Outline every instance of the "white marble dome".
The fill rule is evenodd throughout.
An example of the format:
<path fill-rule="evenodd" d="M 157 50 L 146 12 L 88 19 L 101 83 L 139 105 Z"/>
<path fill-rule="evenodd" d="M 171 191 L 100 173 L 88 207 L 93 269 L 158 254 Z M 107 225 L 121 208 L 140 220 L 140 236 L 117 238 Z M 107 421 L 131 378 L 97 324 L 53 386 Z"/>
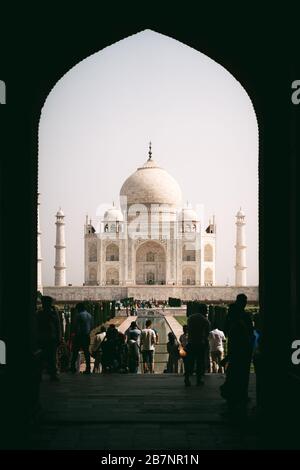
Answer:
<path fill-rule="evenodd" d="M 111 207 L 111 208 L 107 210 L 104 214 L 103 220 L 106 222 L 110 222 L 123 221 L 123 215 L 121 211 L 121 210 L 114 206 Z"/>
<path fill-rule="evenodd" d="M 132 175 L 127 178 L 122 187 L 120 193 L 122 207 L 126 204 L 122 199 L 123 196 L 127 197 L 127 207 L 133 204 L 166 204 L 174 208 L 180 207 L 182 198 L 181 188 L 173 177 L 165 170 L 159 167 L 155 161 L 149 158 L 143 166 L 138 168 Z"/>

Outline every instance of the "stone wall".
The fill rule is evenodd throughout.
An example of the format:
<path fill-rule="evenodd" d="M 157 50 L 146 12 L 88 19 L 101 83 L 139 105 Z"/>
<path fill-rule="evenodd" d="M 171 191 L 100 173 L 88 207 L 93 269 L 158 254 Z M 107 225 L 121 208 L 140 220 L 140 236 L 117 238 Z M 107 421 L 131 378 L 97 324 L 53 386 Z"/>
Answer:
<path fill-rule="evenodd" d="M 67 286 L 63 287 L 44 287 L 43 291 L 44 295 L 48 295 L 59 301 L 103 300 L 120 300 L 121 298 L 132 297 L 136 299 L 145 299 L 168 300 L 169 297 L 179 298 L 185 301 L 190 300 L 215 301 L 231 301 L 235 300 L 237 294 L 244 293 L 248 296 L 248 301 L 258 301 L 259 290 L 257 286 L 235 287 L 216 286 L 212 287 L 186 286 L 178 287 L 174 286 L 130 286 L 126 287 L 118 286 Z"/>

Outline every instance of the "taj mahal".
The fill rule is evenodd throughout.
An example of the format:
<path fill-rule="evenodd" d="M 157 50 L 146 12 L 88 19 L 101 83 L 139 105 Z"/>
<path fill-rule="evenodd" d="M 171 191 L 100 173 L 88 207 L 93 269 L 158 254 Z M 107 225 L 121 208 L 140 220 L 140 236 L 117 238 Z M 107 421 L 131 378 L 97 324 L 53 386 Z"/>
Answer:
<path fill-rule="evenodd" d="M 213 215 L 206 225 L 190 204 L 183 204 L 182 190 L 176 180 L 152 158 L 152 148 L 150 142 L 147 161 L 125 180 L 120 190 L 120 206 L 114 204 L 103 214 L 96 230 L 87 215 L 84 227 L 84 282 L 82 286 L 74 286 L 66 284 L 65 235 L 65 216 L 61 208 L 56 215 L 56 233 L 54 279 L 54 286 L 42 286 L 41 233 L 38 220 L 38 290 L 61 301 L 119 299 L 129 297 L 140 299 L 154 298 L 160 300 L 176 297 L 185 300 L 233 300 L 236 294 L 242 292 L 247 293 L 249 300 L 258 300 L 258 287 L 247 287 L 246 266 L 245 215 L 240 208 L 235 217 L 236 229 L 235 259 L 233 263 L 235 271 L 235 286 L 216 286 L 216 221 Z"/>

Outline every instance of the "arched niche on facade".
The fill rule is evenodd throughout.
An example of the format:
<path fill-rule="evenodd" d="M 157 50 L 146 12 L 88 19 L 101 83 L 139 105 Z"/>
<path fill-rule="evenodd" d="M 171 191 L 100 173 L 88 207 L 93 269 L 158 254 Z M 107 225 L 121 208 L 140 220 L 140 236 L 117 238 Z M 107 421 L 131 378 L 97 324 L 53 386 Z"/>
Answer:
<path fill-rule="evenodd" d="M 89 281 L 92 282 L 96 282 L 97 280 L 97 272 L 96 268 L 92 267 L 89 270 Z"/>
<path fill-rule="evenodd" d="M 119 285 L 119 270 L 115 268 L 108 268 L 106 272 L 106 285 Z"/>
<path fill-rule="evenodd" d="M 158 242 L 149 241 L 145 242 L 138 247 L 136 251 L 136 284 L 165 284 L 166 280 L 166 257 L 165 248 Z"/>
<path fill-rule="evenodd" d="M 119 261 L 119 248 L 116 244 L 112 243 L 106 247 L 106 261 Z"/>
<path fill-rule="evenodd" d="M 182 249 L 182 260 L 185 261 L 195 261 L 196 259 L 196 252 L 194 248 L 193 249 L 193 244 L 189 243 L 184 243 Z"/>
<path fill-rule="evenodd" d="M 89 262 L 96 262 L 97 260 L 97 244 L 95 243 L 91 243 L 89 246 Z"/>
<path fill-rule="evenodd" d="M 182 284 L 185 285 L 195 285 L 195 271 L 194 269 L 189 267 L 185 267 L 183 270 L 182 277 Z"/>
<path fill-rule="evenodd" d="M 205 269 L 204 274 L 204 282 L 205 286 L 212 286 L 213 284 L 213 273 L 212 269 L 208 267 L 208 268 Z"/>
<path fill-rule="evenodd" d="M 213 261 L 213 248 L 211 244 L 206 244 L 204 248 L 204 261 L 211 262 Z"/>

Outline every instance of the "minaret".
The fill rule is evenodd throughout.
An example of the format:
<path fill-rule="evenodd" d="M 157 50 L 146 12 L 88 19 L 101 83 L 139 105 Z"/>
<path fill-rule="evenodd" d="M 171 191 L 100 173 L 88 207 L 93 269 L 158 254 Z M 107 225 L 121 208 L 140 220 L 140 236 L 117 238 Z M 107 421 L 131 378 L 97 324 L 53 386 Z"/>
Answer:
<path fill-rule="evenodd" d="M 55 286 L 66 286 L 66 276 L 65 253 L 65 229 L 64 214 L 61 208 L 60 208 L 56 215 L 56 234 L 55 257 L 55 267 L 54 265 L 55 273 Z"/>
<path fill-rule="evenodd" d="M 245 216 L 240 207 L 240 209 L 236 215 L 236 246 L 235 244 L 236 252 L 235 279 L 235 286 L 247 286 L 246 271 L 247 267 L 246 262 L 245 225 Z"/>
<path fill-rule="evenodd" d="M 42 280 L 42 266 L 41 247 L 41 234 L 40 227 L 39 208 L 40 204 L 39 199 L 40 194 L 38 192 L 37 207 L 37 290 L 42 293 L 43 293 Z"/>

